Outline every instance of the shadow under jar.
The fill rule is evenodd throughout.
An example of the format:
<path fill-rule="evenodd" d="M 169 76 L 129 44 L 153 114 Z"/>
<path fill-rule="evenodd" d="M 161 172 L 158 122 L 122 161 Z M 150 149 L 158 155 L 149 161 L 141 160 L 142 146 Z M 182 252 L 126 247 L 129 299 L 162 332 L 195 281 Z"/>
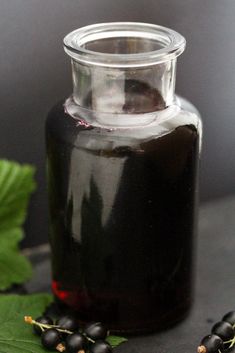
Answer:
<path fill-rule="evenodd" d="M 57 301 L 75 310 L 81 321 L 102 321 L 114 332 L 140 333 L 161 329 L 181 320 L 190 308 L 192 293 L 193 244 L 197 195 L 197 173 L 200 148 L 201 122 L 197 110 L 187 101 L 174 95 L 177 56 L 185 49 L 185 39 L 173 30 L 155 25 L 123 22 L 91 25 L 74 31 L 64 38 L 64 49 L 71 58 L 73 75 L 73 94 L 56 105 L 49 114 L 46 126 L 49 201 L 50 213 L 50 241 L 52 253 L 52 290 Z"/>

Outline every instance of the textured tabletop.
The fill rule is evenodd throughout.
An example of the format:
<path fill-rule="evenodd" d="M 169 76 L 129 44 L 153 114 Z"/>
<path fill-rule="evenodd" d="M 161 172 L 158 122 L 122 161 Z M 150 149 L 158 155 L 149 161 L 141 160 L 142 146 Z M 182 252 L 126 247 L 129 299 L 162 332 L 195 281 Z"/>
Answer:
<path fill-rule="evenodd" d="M 180 324 L 166 331 L 152 335 L 131 338 L 128 342 L 115 349 L 116 353 L 187 353 L 196 352 L 196 348 L 202 337 L 209 333 L 213 323 L 219 321 L 225 313 L 231 310 L 235 310 L 235 197 L 228 197 L 228 198 L 217 200 L 213 202 L 202 205 L 199 218 L 199 228 L 197 240 L 197 264 L 196 277 L 195 298 L 193 307 L 189 316 Z M 49 253 L 47 245 L 32 252 L 30 256 L 35 265 L 35 275 L 33 279 L 27 286 L 28 291 L 33 292 L 50 290 L 50 272 Z"/>

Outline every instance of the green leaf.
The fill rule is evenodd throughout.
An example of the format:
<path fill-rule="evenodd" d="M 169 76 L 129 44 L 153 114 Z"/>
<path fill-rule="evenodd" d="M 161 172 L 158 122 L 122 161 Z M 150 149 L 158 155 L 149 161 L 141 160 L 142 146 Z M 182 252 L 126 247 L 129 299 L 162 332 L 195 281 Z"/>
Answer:
<path fill-rule="evenodd" d="M 0 160 L 0 290 L 4 290 L 10 288 L 14 284 L 21 284 L 30 278 L 32 274 L 32 269 L 30 263 L 24 256 L 20 254 L 18 246 L 23 237 L 23 231 L 22 226 L 26 218 L 28 202 L 31 194 L 35 189 L 34 173 L 35 171 L 33 167 L 28 165 L 23 165 L 5 160 Z"/>
<path fill-rule="evenodd" d="M 106 339 L 106 343 L 107 342 L 114 348 L 127 341 L 127 339 L 123 337 L 115 336 L 110 335 L 110 337 L 109 335 Z"/>
<path fill-rule="evenodd" d="M 20 228 L 16 228 L 9 231 L 6 237 L 5 232 L 3 237 L 1 232 L 0 235 L 0 290 L 3 290 L 9 287 L 12 283 L 19 284 L 31 278 L 32 273 L 32 269 L 31 265 L 27 259 L 19 252 L 17 243 L 22 239 L 22 232 Z"/>
<path fill-rule="evenodd" d="M 35 170 L 32 166 L 28 165 L 21 165 L 15 162 L 11 162 L 6 160 L 0 160 L 0 231 L 3 229 L 7 229 L 22 226 L 25 220 L 28 203 L 30 194 L 35 190 L 36 185 L 33 178 Z"/>
<path fill-rule="evenodd" d="M 48 304 L 52 301 L 52 297 L 47 294 L 36 294 L 32 295 L 26 295 L 22 296 L 16 295 L 0 295 L 0 353 L 45 353 L 46 351 L 42 348 L 39 337 L 34 334 L 31 325 L 24 323 L 24 316 L 31 316 L 36 318 L 42 314 Z"/>

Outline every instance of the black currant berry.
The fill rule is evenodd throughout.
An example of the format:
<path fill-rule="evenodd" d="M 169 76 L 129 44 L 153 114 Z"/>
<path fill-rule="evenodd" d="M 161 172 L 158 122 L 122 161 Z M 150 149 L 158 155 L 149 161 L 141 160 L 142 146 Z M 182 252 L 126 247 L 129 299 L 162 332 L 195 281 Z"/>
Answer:
<path fill-rule="evenodd" d="M 95 322 L 97 323 L 92 323 L 87 325 L 84 330 L 84 333 L 89 337 L 94 340 L 98 340 L 99 339 L 101 340 L 106 338 L 107 334 L 107 329 L 99 322 Z"/>
<path fill-rule="evenodd" d="M 53 321 L 50 317 L 44 316 L 40 316 L 42 317 L 38 317 L 35 321 L 39 323 L 49 325 L 53 325 Z M 42 333 L 42 328 L 41 330 L 40 326 L 34 324 L 33 327 L 34 331 L 37 335 L 41 335 Z"/>
<path fill-rule="evenodd" d="M 217 353 L 220 351 L 221 353 L 224 351 L 224 347 L 222 339 L 218 336 L 213 334 L 211 335 L 205 336 L 202 340 L 200 345 L 197 350 L 198 352 L 199 353 Z"/>
<path fill-rule="evenodd" d="M 107 342 L 100 340 L 98 340 L 98 341 L 91 345 L 90 349 L 90 353 L 111 353 L 113 352 L 112 348 Z"/>
<path fill-rule="evenodd" d="M 73 332 L 77 330 L 78 330 L 79 326 L 78 322 L 76 318 L 70 315 L 66 315 L 59 318 L 56 324 L 61 328 L 69 331 Z"/>
<path fill-rule="evenodd" d="M 76 353 L 81 350 L 85 350 L 86 346 L 86 340 L 84 336 L 78 333 L 73 333 L 75 334 L 68 335 L 66 339 L 66 344 L 65 342 L 66 350 L 70 353 Z"/>
<path fill-rule="evenodd" d="M 220 337 L 224 342 L 227 341 L 231 340 L 234 336 L 234 330 L 231 324 L 227 322 L 222 321 L 215 324 L 212 329 L 212 334 L 214 334 Z M 224 343 L 224 348 L 228 348 L 230 345 L 230 343 Z"/>
<path fill-rule="evenodd" d="M 52 328 L 51 329 L 47 329 L 47 330 L 42 332 L 41 339 L 42 344 L 45 348 L 50 349 L 54 349 L 59 345 L 61 341 L 61 337 L 59 333 L 56 329 Z"/>
<path fill-rule="evenodd" d="M 235 311 L 231 311 L 226 314 L 224 316 L 222 320 L 229 323 L 233 326 L 235 323 Z"/>

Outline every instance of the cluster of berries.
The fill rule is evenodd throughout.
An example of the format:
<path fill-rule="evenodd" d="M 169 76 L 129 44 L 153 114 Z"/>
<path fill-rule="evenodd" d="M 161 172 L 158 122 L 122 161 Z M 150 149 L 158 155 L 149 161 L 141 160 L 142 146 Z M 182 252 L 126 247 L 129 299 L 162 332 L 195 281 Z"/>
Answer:
<path fill-rule="evenodd" d="M 197 349 L 197 353 L 221 353 L 228 349 L 229 349 L 235 345 L 235 311 L 231 311 L 224 316 L 221 321 L 215 324 L 212 329 L 210 335 L 204 337 L 201 342 Z"/>
<path fill-rule="evenodd" d="M 50 317 L 42 316 L 34 320 L 29 316 L 24 317 L 25 322 L 33 325 L 34 331 L 37 335 L 41 336 L 41 344 L 47 349 L 52 350 L 56 350 L 60 352 L 75 353 L 85 353 L 87 350 L 91 353 L 112 353 L 112 347 L 105 340 L 108 335 L 107 329 L 99 322 L 88 324 L 83 330 L 79 329 L 77 319 L 69 315 L 60 317 L 54 324 Z"/>

